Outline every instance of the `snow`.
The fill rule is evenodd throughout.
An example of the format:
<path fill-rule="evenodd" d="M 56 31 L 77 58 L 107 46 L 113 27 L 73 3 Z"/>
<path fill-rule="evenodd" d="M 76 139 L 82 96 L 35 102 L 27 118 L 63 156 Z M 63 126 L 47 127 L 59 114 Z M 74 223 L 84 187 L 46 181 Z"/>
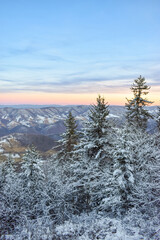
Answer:
<path fill-rule="evenodd" d="M 9 117 L 7 113 L 6 115 L 2 116 L 2 119 L 9 119 L 7 118 Z"/>
<path fill-rule="evenodd" d="M 93 213 L 87 215 L 84 214 L 73 221 L 67 221 L 63 224 L 56 227 L 55 231 L 58 236 L 61 236 L 62 239 L 87 240 L 99 239 L 104 240 L 138 240 L 142 239 L 144 240 L 148 240 L 148 237 L 146 237 L 140 234 L 140 230 L 138 227 L 134 227 L 124 224 L 121 220 L 99 216 Z"/>
<path fill-rule="evenodd" d="M 52 158 L 46 161 L 41 159 L 39 155 L 34 148 L 28 150 L 24 156 L 21 163 L 21 167 L 17 169 L 9 157 L 7 161 L 0 164 L 0 200 L 1 204 L 0 211 L 0 231 L 3 239 L 14 240 L 28 239 L 32 240 L 37 239 L 49 240 L 53 239 L 68 240 L 92 240 L 96 239 L 105 240 L 158 240 L 160 220 L 159 205 L 159 178 L 160 162 L 159 139 L 157 135 L 152 136 L 139 129 L 132 129 L 125 127 L 117 129 L 113 128 L 106 116 L 109 116 L 104 107 L 102 112 L 97 106 L 93 109 L 95 114 L 90 114 L 89 119 L 83 132 L 83 137 L 71 151 L 67 152 L 64 146 L 68 138 L 68 129 L 63 135 L 61 151 Z M 52 117 L 47 118 L 39 116 L 39 121 L 53 121 Z M 13 158 L 18 157 L 18 154 L 11 154 Z"/>
<path fill-rule="evenodd" d="M 114 118 L 119 118 L 121 117 L 110 113 L 108 117 L 107 115 L 107 118 L 113 117 Z"/>
<path fill-rule="evenodd" d="M 44 122 L 46 118 L 44 116 L 39 115 L 37 116 L 38 120 L 39 123 L 44 123 Z"/>
<path fill-rule="evenodd" d="M 56 121 L 52 118 L 47 118 L 47 120 L 49 124 L 52 124 Z"/>
<path fill-rule="evenodd" d="M 20 158 L 20 155 L 16 153 L 15 154 L 11 154 L 11 157 L 14 158 Z"/>
<path fill-rule="evenodd" d="M 21 118 L 20 114 L 19 116 L 17 116 L 15 120 L 16 120 L 18 123 Z"/>
<path fill-rule="evenodd" d="M 0 142 L 0 144 L 4 143 L 8 143 L 8 140 L 4 138 L 5 139 L 1 139 Z"/>
<path fill-rule="evenodd" d="M 24 120 L 23 121 L 22 119 L 21 124 L 25 126 L 30 127 L 30 123 L 28 121 Z"/>
<path fill-rule="evenodd" d="M 4 153 L 3 155 L 7 157 L 11 156 L 10 155 L 9 153 Z"/>

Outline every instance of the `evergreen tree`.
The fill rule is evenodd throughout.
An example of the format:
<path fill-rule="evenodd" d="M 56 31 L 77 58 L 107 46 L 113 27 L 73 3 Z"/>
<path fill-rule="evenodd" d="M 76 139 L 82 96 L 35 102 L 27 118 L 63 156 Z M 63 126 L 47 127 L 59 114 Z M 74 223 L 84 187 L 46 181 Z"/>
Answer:
<path fill-rule="evenodd" d="M 156 119 L 158 131 L 160 132 L 160 107 L 158 107 L 158 111 Z"/>
<path fill-rule="evenodd" d="M 137 130 L 134 134 L 132 132 L 132 139 L 133 145 L 132 150 L 133 154 L 132 155 L 135 171 L 135 175 L 134 194 L 133 194 L 135 205 L 139 206 L 144 209 L 142 210 L 146 212 L 150 215 L 154 216 L 154 208 L 158 206 L 159 203 L 160 205 L 160 186 L 159 188 L 160 180 L 159 176 L 160 170 L 160 152 L 158 144 L 157 146 L 157 141 L 156 136 L 148 134 L 148 133 L 140 131 Z"/>
<path fill-rule="evenodd" d="M 76 120 L 75 119 L 71 112 L 69 112 L 68 116 L 65 122 L 66 131 L 65 132 L 62 136 L 62 139 L 59 141 L 61 149 L 58 153 L 58 158 L 62 159 L 60 160 L 63 161 L 68 160 L 72 157 L 73 153 L 73 151 L 76 144 L 77 146 L 79 136 L 78 135 L 76 128 L 77 128 Z"/>
<path fill-rule="evenodd" d="M 108 178 L 108 182 L 106 179 L 106 195 L 104 199 L 102 201 L 102 205 L 104 209 L 108 207 L 109 205 L 111 208 L 113 213 L 120 214 L 120 215 L 125 213 L 133 203 L 132 202 L 132 198 L 131 196 L 134 183 L 134 167 L 133 163 L 131 147 L 132 145 L 130 140 L 129 133 L 128 129 L 126 127 L 121 129 L 117 130 L 117 137 L 115 141 L 115 143 L 112 149 L 113 163 L 113 167 L 110 175 Z"/>
<path fill-rule="evenodd" d="M 107 173 L 111 166 L 112 161 L 111 160 L 110 150 L 112 145 L 112 141 L 114 133 L 112 124 L 108 118 L 109 112 L 108 106 L 103 97 L 98 96 L 96 105 L 91 106 L 89 114 L 89 118 L 85 125 L 82 135 L 81 141 L 77 148 L 76 154 L 77 159 L 74 163 L 74 175 L 75 179 L 74 184 L 76 190 L 75 191 L 77 195 L 77 206 L 80 211 L 88 211 L 91 209 L 96 207 L 100 202 L 103 196 L 103 190 L 104 184 L 103 180 L 105 169 Z"/>
<path fill-rule="evenodd" d="M 159 173 L 160 169 L 159 166 L 160 156 L 160 152 L 156 143 L 155 139 L 145 132 L 139 129 L 128 128 L 128 126 L 124 128 L 117 131 L 117 137 L 115 140 L 114 146 L 112 150 L 113 160 L 113 170 L 106 181 L 106 191 L 104 199 L 103 198 L 100 206 L 102 210 L 108 210 L 112 209 L 112 212 L 120 215 L 126 213 L 129 209 L 134 207 L 137 208 L 145 213 L 150 214 L 154 211 L 155 204 L 159 205 Z"/>
<path fill-rule="evenodd" d="M 147 95 L 150 88 L 146 83 L 144 78 L 140 76 L 140 77 L 135 80 L 131 88 L 132 93 L 133 91 L 134 97 L 134 98 L 130 100 L 127 99 L 128 103 L 126 105 L 127 112 L 126 115 L 127 120 L 129 124 L 130 125 L 134 125 L 143 129 L 146 129 L 147 125 L 147 122 L 149 118 L 152 118 L 151 114 L 145 109 L 145 105 L 146 106 L 152 103 L 145 98 L 143 98 L 143 95 Z"/>
<path fill-rule="evenodd" d="M 47 203 L 49 215 L 54 222 L 60 224 L 69 219 L 74 211 L 73 196 L 73 188 L 71 183 L 70 185 L 71 179 L 71 174 L 69 174 L 72 170 L 72 166 L 71 162 L 65 161 L 60 164 L 59 163 L 59 159 L 53 158 L 49 163 L 49 170 L 47 176 L 48 179 L 47 184 L 47 191 L 49 198 Z"/>
<path fill-rule="evenodd" d="M 22 210 L 25 215 L 32 219 L 33 218 L 37 218 L 42 215 L 43 215 L 46 209 L 46 204 L 47 198 L 45 184 L 45 177 L 40 164 L 41 159 L 34 146 L 26 151 L 26 153 L 23 158 L 22 166 L 21 167 L 22 171 L 20 175 L 21 181 L 22 192 L 21 196 Z"/>
<path fill-rule="evenodd" d="M 88 159 L 88 160 L 95 159 L 103 160 L 107 158 L 109 150 L 108 150 L 111 145 L 113 130 L 113 126 L 109 119 L 107 119 L 109 112 L 108 106 L 104 98 L 99 95 L 97 99 L 97 104 L 92 106 L 91 106 L 89 114 L 89 119 L 86 123 L 84 130 L 83 137 L 80 146 L 83 152 Z"/>
<path fill-rule="evenodd" d="M 15 168 L 13 160 L 9 157 L 5 162 L 1 163 L 0 168 L 0 230 L 1 234 L 8 233 L 12 232 L 17 225 L 20 221 L 21 217 L 20 200 L 19 198 L 20 192 L 20 186 L 18 177 Z"/>
<path fill-rule="evenodd" d="M 73 186 L 69 185 L 71 177 L 73 174 L 72 164 L 73 162 L 74 149 L 78 142 L 79 136 L 77 130 L 76 131 L 77 126 L 76 121 L 74 117 L 70 111 L 65 122 L 66 131 L 65 132 L 62 136 L 62 138 L 59 142 L 61 148 L 59 152 L 54 156 L 51 162 L 51 168 L 49 174 L 48 192 L 50 197 L 49 206 L 49 211 L 52 217 L 54 217 L 54 221 L 57 223 L 61 223 L 68 219 L 70 215 L 74 210 L 73 201 L 72 190 L 71 192 L 72 187 Z"/>

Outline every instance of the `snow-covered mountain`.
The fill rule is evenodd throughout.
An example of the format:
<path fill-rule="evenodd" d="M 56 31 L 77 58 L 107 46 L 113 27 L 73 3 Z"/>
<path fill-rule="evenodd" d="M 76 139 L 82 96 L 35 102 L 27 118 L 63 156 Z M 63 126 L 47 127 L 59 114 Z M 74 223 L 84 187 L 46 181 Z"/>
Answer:
<path fill-rule="evenodd" d="M 75 117 L 77 121 L 79 128 L 81 127 L 85 119 L 87 119 L 90 106 L 86 105 L 74 105 L 70 106 L 50 106 L 24 107 L 0 107 L 0 143 L 6 141 L 5 147 L 8 141 L 8 145 L 7 149 L 9 149 L 9 145 L 11 148 L 10 139 L 12 143 L 12 149 L 21 146 L 22 148 L 19 152 L 24 151 L 24 146 L 32 144 L 36 145 L 39 150 L 43 151 L 48 151 L 54 147 L 56 143 L 60 136 L 65 130 L 64 122 L 70 110 Z M 115 123 L 119 125 L 124 123 L 125 119 L 125 108 L 122 106 L 110 106 L 109 109 L 110 111 L 109 118 L 113 119 Z M 157 108 L 155 107 L 149 107 L 149 111 L 154 115 Z M 154 124 L 153 119 L 150 123 L 150 129 L 154 128 Z M 7 150 L 3 151 L 7 154 Z"/>
<path fill-rule="evenodd" d="M 64 125 L 63 123 L 67 116 L 70 110 L 78 122 L 81 122 L 87 118 L 89 106 L 81 105 L 79 106 L 63 106 L 55 107 L 33 108 L 14 108 L 8 107 L 0 108 L 0 136 L 4 136 L 13 133 L 18 133 L 37 134 L 41 134 L 55 138 L 54 134 L 55 135 L 60 134 L 64 131 Z M 110 117 L 117 119 L 122 120 L 124 116 L 124 107 L 118 106 L 110 106 Z"/>

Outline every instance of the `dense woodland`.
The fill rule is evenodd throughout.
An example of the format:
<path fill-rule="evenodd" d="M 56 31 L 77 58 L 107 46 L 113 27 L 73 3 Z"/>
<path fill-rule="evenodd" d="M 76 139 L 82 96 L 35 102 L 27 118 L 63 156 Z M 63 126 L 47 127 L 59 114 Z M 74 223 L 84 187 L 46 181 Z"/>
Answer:
<path fill-rule="evenodd" d="M 91 106 L 89 116 L 82 130 L 78 132 L 76 121 L 70 111 L 65 123 L 66 130 L 59 141 L 59 151 L 50 159 L 43 161 L 34 147 L 28 149 L 19 167 L 15 165 L 13 159 L 9 159 L 0 165 L 0 239 L 29 239 L 46 240 L 53 239 L 61 240 L 65 239 L 82 240 L 92 239 L 120 240 L 159 239 L 160 213 L 160 108 L 157 108 L 157 112 L 155 116 L 150 115 L 145 106 L 152 104 L 145 97 L 149 91 L 149 89 L 144 78 L 140 76 L 134 82 L 131 88 L 134 97 L 126 102 L 126 121 L 125 125 L 121 127 L 117 127 L 115 123 L 108 118 L 109 112 L 108 105 L 103 97 L 99 95 L 96 104 Z M 155 118 L 157 123 L 157 130 L 154 134 L 147 131 L 147 123 L 150 118 Z"/>

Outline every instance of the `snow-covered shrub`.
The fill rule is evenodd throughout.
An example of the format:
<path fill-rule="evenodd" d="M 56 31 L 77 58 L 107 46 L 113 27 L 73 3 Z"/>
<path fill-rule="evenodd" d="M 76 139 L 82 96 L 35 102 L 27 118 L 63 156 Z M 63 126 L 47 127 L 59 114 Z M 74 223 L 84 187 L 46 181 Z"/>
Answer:
<path fill-rule="evenodd" d="M 13 161 L 13 159 L 9 158 L 8 159 L 8 160 L 0 165 L 0 234 L 7 233 L 9 233 L 13 231 L 19 222 L 23 221 L 23 219 L 21 213 L 20 203 L 19 196 L 21 192 L 20 191 L 20 186 L 19 181 L 15 167 Z"/>
<path fill-rule="evenodd" d="M 117 139 L 112 150 L 113 160 L 113 170 L 108 180 L 108 186 L 106 183 L 106 197 L 102 201 L 101 206 L 102 210 L 108 210 L 110 206 L 115 214 L 125 212 L 127 213 L 128 210 L 133 207 L 141 208 L 141 210 L 147 212 L 145 213 L 151 214 L 154 205 L 158 204 L 159 194 L 159 182 L 160 160 L 160 152 L 155 142 L 153 137 L 146 133 L 139 130 L 126 128 L 118 130 L 117 135 Z"/>
<path fill-rule="evenodd" d="M 48 196 L 47 196 L 45 176 L 41 168 L 41 158 L 33 146 L 31 149 L 28 149 L 23 159 L 20 176 L 21 189 L 21 193 L 20 198 L 22 211 L 25 216 L 29 217 L 34 219 L 44 215 L 46 210 L 46 203 Z"/>
<path fill-rule="evenodd" d="M 146 240 L 155 240 L 154 236 L 155 237 L 158 230 L 158 226 L 152 220 L 150 223 L 143 218 L 142 214 L 140 214 L 138 219 L 138 214 L 136 213 L 133 218 L 131 213 L 126 216 L 124 220 L 112 218 L 109 218 L 92 212 L 88 215 L 84 214 L 80 216 L 75 218 L 71 221 L 67 221 L 62 225 L 56 226 L 55 231 L 53 238 L 59 240 L 66 240 L 70 239 L 79 240 L 93 240 L 97 239 L 104 240 L 137 240 L 141 239 Z M 134 224 L 135 220 L 139 221 Z M 149 225 L 147 230 L 147 224 Z"/>

